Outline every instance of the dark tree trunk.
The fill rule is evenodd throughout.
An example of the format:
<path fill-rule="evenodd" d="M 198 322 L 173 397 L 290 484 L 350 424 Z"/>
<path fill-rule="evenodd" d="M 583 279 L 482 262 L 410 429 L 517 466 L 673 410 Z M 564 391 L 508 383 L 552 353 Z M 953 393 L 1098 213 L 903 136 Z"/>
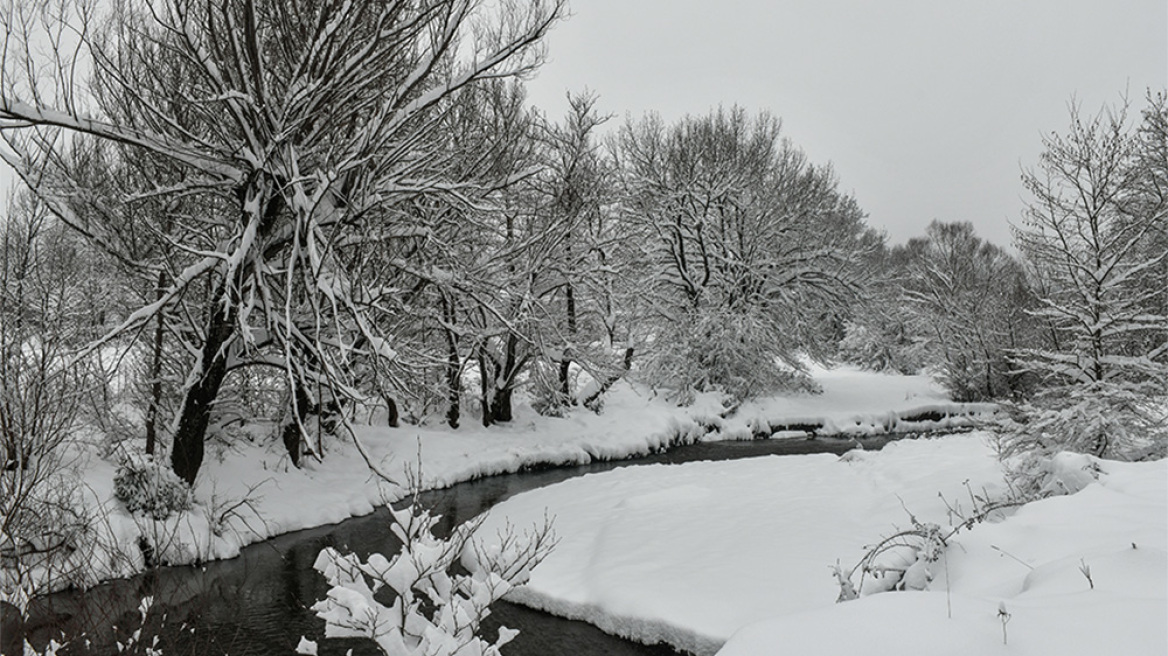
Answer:
<path fill-rule="evenodd" d="M 448 403 L 446 415 L 446 420 L 451 429 L 458 429 L 460 421 L 460 402 L 461 396 L 460 369 L 457 351 L 452 351 L 449 356 L 446 373 L 447 381 Z"/>
<path fill-rule="evenodd" d="M 161 309 L 157 315 L 151 355 L 151 364 L 149 372 L 151 387 L 149 402 L 145 424 L 146 453 L 150 455 L 155 454 L 157 437 L 157 423 L 160 407 L 163 388 L 161 379 L 162 359 L 162 352 L 165 324 L 164 313 Z M 164 294 L 166 283 L 166 272 L 159 272 L 156 287 L 156 301 L 161 300 Z"/>
<path fill-rule="evenodd" d="M 513 334 L 509 334 L 507 338 L 503 364 L 496 373 L 490 406 L 492 418 L 492 422 L 510 422 L 513 418 L 512 398 L 515 376 L 522 365 L 518 357 L 519 338 Z"/>
<path fill-rule="evenodd" d="M 176 474 L 189 484 L 193 485 L 204 456 L 204 440 L 211 416 L 211 412 L 227 372 L 227 356 L 224 347 L 233 337 L 234 323 L 230 308 L 235 307 L 231 304 L 225 309 L 221 303 L 217 303 L 209 320 L 207 333 L 201 356 L 202 375 L 188 390 L 185 396 L 171 455 L 172 466 Z"/>
<path fill-rule="evenodd" d="M 569 379 L 571 361 L 566 347 L 559 368 L 560 393 L 565 404 L 574 405 L 574 400 L 570 392 Z M 577 330 L 576 306 L 573 286 L 569 283 L 566 287 L 566 310 L 568 334 L 570 339 L 575 337 Z"/>
<path fill-rule="evenodd" d="M 634 354 L 634 347 L 628 347 L 625 351 L 621 371 L 606 378 L 600 385 L 596 391 L 583 401 L 583 405 L 598 412 L 597 403 L 610 387 L 623 377 L 631 368 L 632 361 Z"/>
<path fill-rule="evenodd" d="M 299 469 L 303 453 L 303 442 L 300 427 L 306 422 L 312 403 L 302 384 L 295 380 L 293 384 L 292 405 L 293 416 L 290 422 L 284 426 L 282 437 L 284 444 L 293 465 Z"/>
<path fill-rule="evenodd" d="M 479 354 L 481 388 L 483 411 L 483 426 L 489 426 L 495 423 L 512 421 L 513 417 L 512 401 L 516 374 L 522 366 L 525 360 L 518 357 L 519 339 L 514 335 L 508 335 L 501 363 L 490 353 L 485 352 L 485 345 Z"/>
<path fill-rule="evenodd" d="M 493 394 L 491 404 L 491 414 L 493 422 L 508 422 L 513 419 L 512 402 L 513 389 L 509 386 L 500 389 L 496 388 Z"/>
<path fill-rule="evenodd" d="M 559 378 L 560 388 L 559 392 L 562 400 L 565 404 L 574 404 L 570 392 L 569 377 L 571 360 L 566 357 L 560 361 L 559 368 Z"/>
<path fill-rule="evenodd" d="M 480 376 L 480 386 L 482 413 L 482 423 L 484 427 L 488 427 L 493 424 L 491 402 L 489 391 L 491 386 L 488 378 L 493 378 L 493 371 L 488 371 L 487 364 L 488 358 L 480 351 L 478 358 Z"/>
<path fill-rule="evenodd" d="M 446 380 L 447 386 L 447 399 L 448 403 L 446 417 L 448 425 L 453 429 L 458 429 L 460 420 L 461 374 L 461 361 L 458 346 L 458 336 L 453 329 L 455 317 L 452 305 L 443 294 L 442 307 L 446 325 L 443 329 L 447 348 Z"/>
<path fill-rule="evenodd" d="M 214 308 L 208 321 L 206 337 L 201 356 L 201 375 L 186 393 L 174 439 L 171 460 L 175 473 L 189 484 L 193 484 L 203 459 L 205 434 L 210 422 L 211 412 L 227 373 L 227 347 L 235 336 L 236 299 L 227 297 L 230 289 L 241 289 L 245 270 L 238 269 L 233 280 L 220 280 L 211 298 Z M 256 237 L 256 243 L 262 245 L 275 226 L 285 205 L 279 195 L 265 191 L 264 185 L 258 178 L 238 187 L 235 192 L 241 208 L 241 218 L 245 226 L 249 221 L 249 198 L 264 195 L 263 215 Z M 272 180 L 272 188 L 279 188 L 283 184 L 278 180 Z M 212 285 L 212 276 L 207 276 L 208 291 Z M 265 259 L 274 255 L 261 250 Z"/>
<path fill-rule="evenodd" d="M 385 423 L 389 424 L 389 428 L 397 428 L 401 423 L 401 417 L 397 410 L 397 401 L 393 401 L 393 397 L 387 396 L 385 399 L 385 410 L 386 414 Z"/>

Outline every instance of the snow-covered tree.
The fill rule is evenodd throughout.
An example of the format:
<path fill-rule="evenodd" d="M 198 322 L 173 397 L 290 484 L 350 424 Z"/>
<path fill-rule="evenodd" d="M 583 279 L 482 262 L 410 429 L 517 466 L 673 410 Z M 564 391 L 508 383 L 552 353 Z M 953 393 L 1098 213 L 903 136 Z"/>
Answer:
<path fill-rule="evenodd" d="M 559 225 L 564 237 L 559 248 L 548 261 L 549 275 L 546 297 L 552 333 L 535 392 L 543 411 L 557 413 L 563 406 L 577 403 L 572 377 L 575 365 L 589 371 L 595 378 L 606 379 L 615 374 L 613 347 L 617 332 L 618 299 L 615 291 L 618 273 L 618 224 L 611 215 L 614 192 L 612 164 L 602 151 L 595 132 L 608 118 L 595 110 L 597 97 L 592 93 L 568 94 L 569 112 L 560 122 L 539 121 L 541 173 L 530 180 L 538 213 L 550 224 Z"/>
<path fill-rule="evenodd" d="M 861 298 L 852 307 L 853 311 L 844 324 L 844 336 L 839 345 L 837 357 L 844 361 L 875 371 L 890 371 L 906 374 L 916 374 L 928 364 L 933 364 L 924 339 L 911 313 L 905 311 L 902 301 L 902 289 L 903 272 L 910 250 L 905 246 L 889 247 L 883 234 L 871 234 L 865 238 L 870 242 L 868 251 L 862 259 L 866 282 Z"/>
<path fill-rule="evenodd" d="M 4 576 L 0 584 L 0 600 L 17 600 L 38 588 L 39 580 L 27 576 L 34 568 L 29 561 L 36 561 L 42 570 L 57 567 L 56 556 L 75 548 L 90 519 L 77 509 L 76 453 L 69 450 L 79 423 L 89 407 L 93 390 L 102 390 L 104 382 L 88 361 L 70 362 L 70 355 L 98 330 L 95 300 L 85 279 L 94 273 L 84 243 L 55 223 L 47 209 L 26 193 L 16 194 L 0 218 L 0 462 L 0 542 L 4 547 Z M 52 573 L 71 577 L 71 570 Z"/>
<path fill-rule="evenodd" d="M 373 316 L 386 306 L 384 288 L 367 285 L 361 276 L 371 251 L 413 234 L 401 208 L 423 195 L 462 196 L 476 180 L 449 175 L 454 166 L 436 127 L 455 94 L 484 80 L 522 74 L 538 63 L 540 39 L 563 12 L 562 0 L 425 0 L 417 2 L 226 0 L 167 0 L 160 3 L 118 2 L 101 15 L 90 2 L 64 2 L 45 12 L 38 3 L 15 4 L 3 17 L 6 34 L 0 128 L 8 145 L 2 156 L 61 218 L 116 257 L 169 281 L 162 293 L 128 316 L 109 336 L 137 330 L 199 288 L 206 301 L 190 321 L 197 329 L 185 339 L 193 357 L 175 422 L 171 458 L 176 474 L 192 482 L 202 462 L 204 438 L 216 400 L 230 372 L 252 364 L 273 367 L 288 379 L 295 405 L 325 406 L 330 400 L 361 397 L 355 361 L 393 358 L 392 339 Z M 117 239 L 117 229 L 99 209 L 132 203 L 142 198 L 167 199 L 173 224 L 161 234 L 170 249 L 166 264 L 139 261 Z M 118 158 L 156 157 L 173 165 L 173 173 L 111 196 L 88 185 L 80 159 L 98 141 L 115 147 Z M 81 83 L 87 66 L 92 73 L 90 85 Z"/>
<path fill-rule="evenodd" d="M 1147 247 L 1161 239 L 1168 223 L 1168 203 L 1164 202 L 1162 179 L 1164 163 L 1155 157 L 1165 149 L 1155 127 L 1163 118 L 1163 102 L 1149 110 L 1140 140 L 1134 137 L 1126 121 L 1126 108 L 1085 118 L 1073 107 L 1069 132 L 1047 136 L 1038 169 L 1027 171 L 1022 179 L 1033 198 L 1015 240 L 1032 270 L 1042 305 L 1035 313 L 1051 331 L 1051 348 L 1023 350 L 1029 366 L 1046 377 L 1051 390 L 1039 400 L 1025 436 L 1040 443 L 1069 446 L 1099 455 L 1128 455 L 1150 439 L 1165 439 L 1164 397 L 1168 378 L 1168 318 L 1163 271 L 1168 251 Z"/>
<path fill-rule="evenodd" d="M 592 97 L 571 97 L 569 117 L 561 124 L 552 123 L 524 107 L 522 87 L 488 85 L 468 100 L 457 134 L 483 134 L 487 140 L 482 146 L 464 142 L 469 162 L 485 157 L 480 153 L 488 146 L 495 151 L 488 156 L 501 182 L 476 203 L 430 207 L 427 212 L 455 213 L 464 218 L 455 231 L 442 231 L 421 250 L 451 276 L 427 284 L 432 322 L 441 336 L 446 385 L 447 422 L 454 427 L 459 421 L 462 372 L 469 368 L 477 372 L 483 424 L 511 421 L 514 393 L 522 384 L 533 383 L 539 408 L 552 411 L 570 400 L 565 392 L 571 363 L 593 368 L 597 361 L 590 346 L 608 332 L 604 284 L 612 269 L 603 261 L 613 242 L 606 232 L 601 207 L 607 192 L 604 165 L 591 135 L 601 120 L 594 114 Z"/>
<path fill-rule="evenodd" d="M 970 223 L 943 223 L 935 221 L 927 227 L 925 237 L 912 240 L 904 247 L 904 262 L 898 274 L 901 300 L 927 353 L 941 371 L 944 382 L 954 397 L 961 400 L 980 400 L 1015 396 L 1023 391 L 1023 379 L 1014 360 L 1014 351 L 1024 345 L 1033 346 L 1036 335 L 1026 311 L 1032 302 L 1024 270 L 1006 250 L 979 239 Z"/>
<path fill-rule="evenodd" d="M 1168 93 L 1161 92 L 1157 94 L 1148 93 L 1141 123 L 1135 135 L 1132 188 L 1126 200 L 1127 214 L 1137 221 L 1144 217 L 1161 216 L 1160 221 L 1152 221 L 1147 237 L 1137 246 L 1145 259 L 1151 259 L 1168 251 L 1168 219 L 1163 218 L 1168 209 Z M 1168 290 L 1168 257 L 1164 257 L 1141 281 L 1143 293 L 1148 297 L 1148 313 L 1168 316 L 1168 293 L 1155 294 L 1157 290 Z M 1154 331 L 1144 336 L 1149 342 L 1136 350 L 1152 349 L 1157 342 L 1162 344 L 1168 340 L 1168 325 L 1164 325 L 1158 334 Z"/>
<path fill-rule="evenodd" d="M 1088 383 L 1122 379 L 1134 380 L 1162 375 L 1168 352 L 1164 329 L 1168 317 L 1153 310 L 1168 292 L 1164 287 L 1150 288 L 1142 284 L 1156 274 L 1168 252 L 1147 253 L 1144 244 L 1164 230 L 1166 207 L 1134 202 L 1134 185 L 1144 176 L 1134 157 L 1135 144 L 1123 113 L 1104 113 L 1085 119 L 1074 109 L 1069 133 L 1046 137 L 1038 171 L 1027 171 L 1023 181 L 1033 198 L 1022 224 L 1015 232 L 1017 243 L 1040 283 L 1042 307 L 1036 314 L 1050 324 L 1056 341 L 1054 349 L 1028 351 L 1041 370 L 1071 383 Z M 1133 350 L 1135 344 L 1146 344 L 1149 333 L 1161 335 L 1148 346 Z"/>
<path fill-rule="evenodd" d="M 765 113 L 752 120 L 740 107 L 682 120 L 670 127 L 654 116 L 623 126 L 616 147 L 623 181 L 624 216 L 639 248 L 645 319 L 641 330 L 656 346 L 648 357 L 648 372 L 661 383 L 683 389 L 720 388 L 739 398 L 790 385 L 802 372 L 801 356 L 823 354 L 835 339 L 828 338 L 858 287 L 852 266 L 863 231 L 863 214 L 852 198 L 839 192 L 831 168 L 812 165 L 800 150 L 781 137 L 779 121 Z"/>

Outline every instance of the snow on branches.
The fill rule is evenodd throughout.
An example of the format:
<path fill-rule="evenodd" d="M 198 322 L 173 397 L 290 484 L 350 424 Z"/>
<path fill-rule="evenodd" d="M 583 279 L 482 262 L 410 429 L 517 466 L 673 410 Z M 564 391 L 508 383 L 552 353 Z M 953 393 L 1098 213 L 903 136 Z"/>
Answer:
<path fill-rule="evenodd" d="M 392 532 L 402 543 L 401 552 L 389 559 L 375 552 L 364 562 L 354 554 L 345 555 L 330 547 L 320 553 L 314 566 L 327 580 L 331 587 L 326 597 L 312 608 L 326 623 L 326 637 L 359 637 L 372 639 L 387 656 L 498 656 L 500 648 L 519 632 L 501 626 L 493 644 L 479 636 L 480 623 L 490 613 L 489 605 L 528 579 L 531 570 L 549 554 L 556 541 L 549 522 L 522 534 L 509 531 L 490 547 L 473 539 L 485 516 L 455 528 L 449 537 L 439 538 L 434 529 L 440 518 L 413 505 L 397 510 L 390 508 L 393 519 Z M 460 554 L 470 573 L 454 573 Z"/>

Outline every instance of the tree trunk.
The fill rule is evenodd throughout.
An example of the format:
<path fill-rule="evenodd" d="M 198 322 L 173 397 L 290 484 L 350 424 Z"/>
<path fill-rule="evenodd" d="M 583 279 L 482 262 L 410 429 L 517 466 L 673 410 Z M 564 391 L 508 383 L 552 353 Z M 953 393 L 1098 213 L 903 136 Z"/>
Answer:
<path fill-rule="evenodd" d="M 399 427 L 400 421 L 399 413 L 396 402 L 390 395 L 383 395 L 383 398 L 386 404 L 387 410 L 387 426 L 395 428 Z"/>
<path fill-rule="evenodd" d="M 453 429 L 458 429 L 460 422 L 460 401 L 461 397 L 460 366 L 457 350 L 452 349 L 448 355 L 447 371 L 446 369 L 448 404 L 446 418 L 448 425 Z"/>
<path fill-rule="evenodd" d="M 522 365 L 518 360 L 518 354 L 519 338 L 511 332 L 507 338 L 503 364 L 496 373 L 491 406 L 492 422 L 510 422 L 513 418 L 512 398 L 516 373 Z"/>
<path fill-rule="evenodd" d="M 527 357 L 519 357 L 519 337 L 511 333 L 506 339 L 502 363 L 490 353 L 485 352 L 486 346 L 482 346 L 478 356 L 480 367 L 481 388 L 483 408 L 483 426 L 489 426 L 494 423 L 511 421 L 513 417 L 512 401 L 516 375 L 526 363 Z"/>
<path fill-rule="evenodd" d="M 224 347 L 232 338 L 234 331 L 234 324 L 230 309 L 217 302 L 216 307 L 209 320 L 206 339 L 201 356 L 201 375 L 187 391 L 175 435 L 171 458 L 172 467 L 177 475 L 189 484 L 193 485 L 204 456 L 204 440 L 211 416 L 211 412 L 227 372 L 227 356 Z"/>
<path fill-rule="evenodd" d="M 146 454 L 153 455 L 156 449 L 157 433 L 157 422 L 163 389 L 161 377 L 163 340 L 165 324 L 164 318 L 165 312 L 161 310 L 157 313 L 149 374 L 151 388 L 145 424 L 146 444 Z M 161 300 L 164 294 L 166 283 L 166 274 L 160 270 L 156 285 L 156 301 Z"/>
<path fill-rule="evenodd" d="M 299 468 L 303 453 L 303 442 L 300 427 L 307 419 L 312 403 L 302 384 L 294 380 L 292 384 L 292 417 L 289 423 L 284 426 L 282 436 L 283 441 L 293 466 Z"/>
<path fill-rule="evenodd" d="M 485 427 L 492 425 L 492 417 L 491 400 L 489 395 L 490 383 L 489 385 L 487 363 L 488 357 L 484 355 L 481 349 L 486 349 L 484 344 L 480 349 L 478 356 L 479 371 L 482 414 L 482 425 Z"/>
<path fill-rule="evenodd" d="M 513 390 L 509 385 L 502 388 L 496 388 L 493 394 L 491 404 L 491 413 L 493 422 L 510 422 L 513 418 L 512 400 Z"/>
<path fill-rule="evenodd" d="M 571 393 L 569 381 L 570 368 L 571 360 L 565 357 L 559 362 L 559 378 L 560 388 L 559 392 L 562 402 L 566 405 L 574 405 Z"/>
<path fill-rule="evenodd" d="M 600 385 L 596 391 L 583 401 L 583 405 L 588 408 L 598 412 L 599 407 L 597 403 L 603 395 L 607 392 L 609 388 L 630 371 L 635 348 L 629 346 L 625 351 L 621 371 L 606 378 Z"/>
<path fill-rule="evenodd" d="M 443 295 L 442 304 L 444 318 L 447 324 L 443 329 L 446 341 L 447 351 L 446 377 L 448 406 L 446 416 L 447 423 L 453 429 L 458 429 L 460 418 L 461 377 L 461 361 L 458 348 L 458 335 L 453 331 L 454 319 L 454 311 L 448 300 Z"/>
<path fill-rule="evenodd" d="M 560 363 L 559 372 L 560 393 L 565 404 L 574 406 L 574 400 L 570 392 L 569 377 L 571 360 L 566 346 Z M 577 331 L 577 325 L 576 306 L 573 286 L 569 282 L 566 287 L 566 304 L 567 326 L 569 339 L 574 339 Z"/>

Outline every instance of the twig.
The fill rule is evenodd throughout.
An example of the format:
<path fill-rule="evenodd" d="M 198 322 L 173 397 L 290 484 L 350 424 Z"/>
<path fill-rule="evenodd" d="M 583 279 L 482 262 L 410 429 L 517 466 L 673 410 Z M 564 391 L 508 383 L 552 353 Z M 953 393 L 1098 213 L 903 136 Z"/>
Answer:
<path fill-rule="evenodd" d="M 1033 571 L 1034 567 L 1019 558 L 995 545 L 990 545 L 992 549 L 993 549 L 1006 556 L 1007 556 L 1025 566 L 1029 569 Z"/>
<path fill-rule="evenodd" d="M 1094 590 L 1094 586 L 1090 568 L 1090 566 L 1085 563 L 1084 559 L 1081 558 L 1079 571 L 1083 574 L 1089 583 L 1090 589 Z"/>
<path fill-rule="evenodd" d="M 1012 616 L 1006 609 L 1004 602 L 1000 602 L 997 615 L 1002 624 L 1003 642 L 1004 645 L 1008 644 L 1007 637 L 1007 623 L 1011 620 Z"/>

